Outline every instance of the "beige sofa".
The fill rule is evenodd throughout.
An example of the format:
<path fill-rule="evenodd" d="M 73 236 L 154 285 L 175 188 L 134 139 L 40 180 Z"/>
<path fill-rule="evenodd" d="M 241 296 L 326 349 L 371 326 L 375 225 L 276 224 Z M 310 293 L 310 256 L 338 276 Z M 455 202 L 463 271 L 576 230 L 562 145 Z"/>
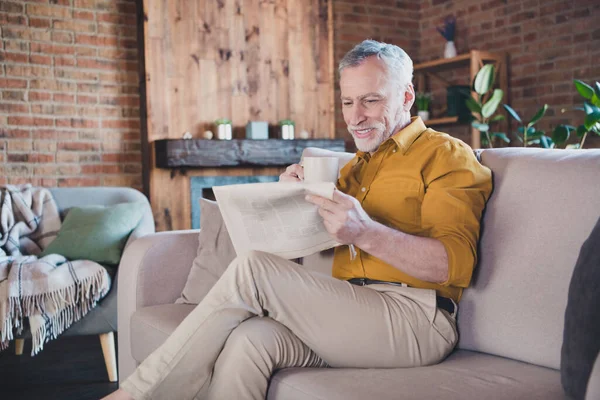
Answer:
<path fill-rule="evenodd" d="M 590 233 L 600 211 L 600 150 L 551 150 L 512 148 L 481 151 L 481 162 L 493 171 L 494 190 L 484 215 L 480 248 L 480 259 L 471 287 L 466 290 L 459 306 L 458 318 L 460 341 L 455 351 L 439 365 L 412 369 L 310 369 L 292 368 L 279 371 L 272 377 L 268 399 L 446 399 L 564 399 L 559 370 L 564 318 L 569 282 L 581 245 Z M 124 256 L 129 268 L 121 271 L 119 279 L 119 362 L 121 379 L 126 378 L 141 361 L 158 346 L 192 309 L 192 305 L 174 304 L 183 288 L 198 246 L 198 230 L 159 233 L 139 239 L 128 248 Z M 597 362 L 588 390 L 599 390 L 600 366 Z M 589 398 L 600 398 L 598 392 L 591 394 Z"/>

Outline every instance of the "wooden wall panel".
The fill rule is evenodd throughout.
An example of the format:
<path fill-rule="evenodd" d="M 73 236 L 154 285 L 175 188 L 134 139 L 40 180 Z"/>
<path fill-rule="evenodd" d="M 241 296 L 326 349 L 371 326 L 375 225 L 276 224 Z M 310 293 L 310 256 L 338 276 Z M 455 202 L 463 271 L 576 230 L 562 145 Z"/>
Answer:
<path fill-rule="evenodd" d="M 243 138 L 247 121 L 266 121 L 275 126 L 279 120 L 290 118 L 296 122 L 296 134 L 306 129 L 312 138 L 334 138 L 333 59 L 331 24 L 331 2 L 326 0 L 143 0 L 145 23 L 145 46 L 148 125 L 148 141 L 181 137 L 187 131 L 199 139 L 205 130 L 214 130 L 214 120 L 227 117 L 233 121 L 234 137 Z M 185 175 L 155 168 L 151 159 L 150 168 L 150 194 L 158 230 L 190 228 L 189 174 L 251 175 L 255 170 L 187 171 Z"/>

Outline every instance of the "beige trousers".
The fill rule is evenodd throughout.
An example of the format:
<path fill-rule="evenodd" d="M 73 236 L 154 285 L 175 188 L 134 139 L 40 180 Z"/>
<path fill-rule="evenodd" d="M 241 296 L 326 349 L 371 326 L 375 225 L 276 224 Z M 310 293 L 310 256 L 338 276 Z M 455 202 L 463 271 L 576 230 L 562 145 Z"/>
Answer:
<path fill-rule="evenodd" d="M 121 386 L 136 399 L 265 399 L 270 376 L 275 370 L 288 367 L 346 367 L 369 368 L 412 367 L 438 363 L 452 351 L 458 338 L 454 316 L 436 307 L 435 291 L 384 284 L 356 286 L 329 276 L 308 271 L 298 264 L 267 253 L 251 252 L 246 256 L 236 258 L 204 299 L 157 350 L 150 355 Z"/>

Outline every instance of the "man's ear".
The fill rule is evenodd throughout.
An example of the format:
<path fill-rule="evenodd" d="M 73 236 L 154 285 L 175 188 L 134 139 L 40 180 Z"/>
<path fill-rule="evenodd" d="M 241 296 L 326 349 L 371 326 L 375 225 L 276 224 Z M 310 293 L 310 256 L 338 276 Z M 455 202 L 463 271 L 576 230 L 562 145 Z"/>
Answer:
<path fill-rule="evenodd" d="M 404 97 L 403 110 L 409 112 L 413 105 L 415 100 L 415 95 L 414 88 L 412 84 L 413 83 L 409 83 L 406 88 L 406 89 L 404 93 Z"/>

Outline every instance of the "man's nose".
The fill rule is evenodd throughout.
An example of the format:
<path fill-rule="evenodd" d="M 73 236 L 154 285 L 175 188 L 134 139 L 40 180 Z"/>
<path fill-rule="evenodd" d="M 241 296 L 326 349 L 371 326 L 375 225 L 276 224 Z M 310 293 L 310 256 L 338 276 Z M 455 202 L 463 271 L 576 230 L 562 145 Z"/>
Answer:
<path fill-rule="evenodd" d="M 359 104 L 355 104 L 357 105 L 353 105 L 350 111 L 349 120 L 350 125 L 357 126 L 364 122 L 366 120 L 366 116 L 364 112 L 363 107 Z"/>

